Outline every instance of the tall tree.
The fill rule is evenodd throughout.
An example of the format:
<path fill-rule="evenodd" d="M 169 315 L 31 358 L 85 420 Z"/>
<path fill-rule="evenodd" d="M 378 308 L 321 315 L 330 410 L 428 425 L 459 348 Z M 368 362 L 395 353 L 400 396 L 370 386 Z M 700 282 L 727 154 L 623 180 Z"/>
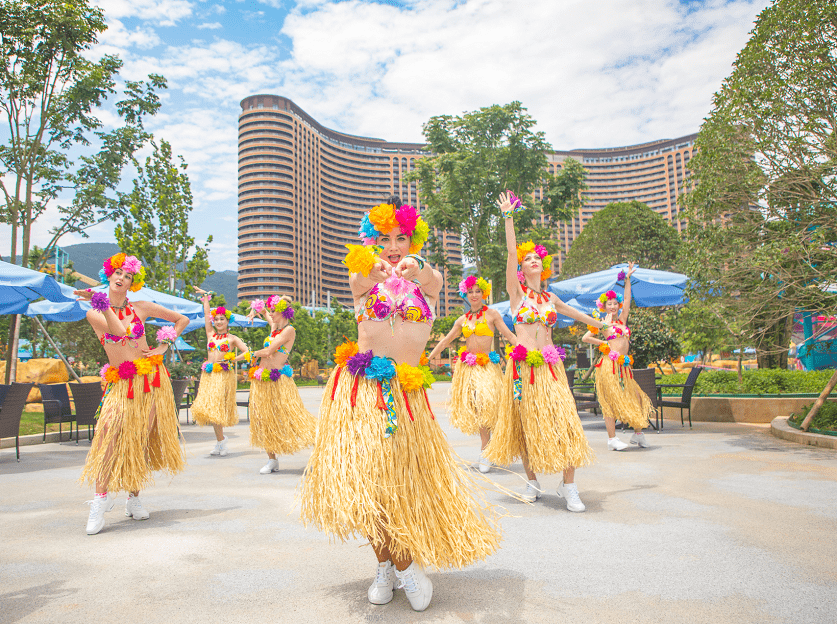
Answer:
<path fill-rule="evenodd" d="M 132 193 L 122 195 L 121 200 L 125 207 L 123 223 L 116 226 L 114 234 L 122 250 L 141 259 L 146 269 L 146 283 L 150 288 L 172 291 L 182 282 L 186 293 L 194 293 L 194 287 L 203 283 L 210 272 L 207 251 L 212 239 L 211 235 L 203 246 L 195 245 L 195 240 L 188 232 L 189 213 L 193 210 L 189 178 L 185 172 L 187 165 L 180 156 L 178 165 L 174 163 L 170 144 L 164 140 L 158 145 L 153 141 L 154 151 L 147 159 L 144 167 L 138 167 L 138 177 L 134 180 Z"/>
<path fill-rule="evenodd" d="M 477 272 L 492 279 L 498 297 L 504 290 L 505 243 L 503 226 L 496 203 L 499 193 L 508 189 L 523 198 L 527 210 L 516 219 L 516 227 L 521 228 L 521 234 L 531 228 L 537 217 L 545 216 L 547 220 L 569 218 L 577 207 L 578 190 L 583 187 L 583 168 L 570 165 L 565 168 L 568 173 L 558 177 L 548 175 L 546 152 L 551 149 L 542 132 L 534 131 L 535 121 L 517 101 L 503 106 L 495 105 L 457 117 L 446 115 L 432 117 L 423 127 L 431 157 L 419 159 L 409 179 L 417 180 L 419 195 L 426 208 L 424 216 L 430 226 L 460 233 L 465 255 L 476 263 Z M 540 201 L 529 196 L 537 188 L 544 188 L 543 197 Z M 442 260 L 437 252 L 432 259 Z"/>
<path fill-rule="evenodd" d="M 761 366 L 785 366 L 794 310 L 834 310 L 837 306 L 834 277 L 837 273 L 837 181 L 835 177 L 837 112 L 837 5 L 831 0 L 776 0 L 760 14 L 751 38 L 737 58 L 734 69 L 715 96 L 713 108 L 696 138 L 696 156 L 689 162 L 694 186 L 684 197 L 690 224 L 683 256 L 686 271 L 693 279 L 693 297 L 717 302 L 730 317 L 746 320 Z"/>
<path fill-rule="evenodd" d="M 675 266 L 680 240 L 679 234 L 665 219 L 645 204 L 637 201 L 612 203 L 594 214 L 578 236 L 573 242 L 562 270 L 562 277 L 566 278 L 602 270 L 619 263 L 632 261 L 643 267 L 669 270 Z"/>

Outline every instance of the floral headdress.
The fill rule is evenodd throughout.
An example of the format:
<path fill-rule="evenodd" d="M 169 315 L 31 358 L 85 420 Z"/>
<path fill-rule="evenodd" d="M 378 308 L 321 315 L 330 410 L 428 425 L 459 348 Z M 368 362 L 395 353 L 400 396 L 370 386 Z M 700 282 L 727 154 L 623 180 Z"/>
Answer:
<path fill-rule="evenodd" d="M 491 291 L 491 286 L 483 277 L 477 278 L 474 274 L 459 282 L 459 294 L 463 299 L 467 299 L 467 292 L 476 285 L 482 292 L 482 296 L 485 301 L 489 298 Z"/>
<path fill-rule="evenodd" d="M 265 301 L 265 307 L 272 312 L 278 311 L 281 312 L 283 317 L 289 320 L 293 320 L 295 313 L 294 309 L 285 298 L 284 299 L 277 295 L 272 295 Z"/>
<path fill-rule="evenodd" d="M 220 306 L 210 310 L 210 315 L 213 319 L 217 315 L 221 315 L 225 316 L 228 321 L 229 321 L 232 315 L 231 311 L 222 306 Z"/>
<path fill-rule="evenodd" d="M 374 245 L 377 238 L 399 227 L 402 234 L 410 237 L 410 244 L 409 253 L 416 254 L 420 252 L 429 235 L 429 226 L 419 215 L 418 211 L 413 206 L 403 205 L 399 208 L 392 204 L 381 204 L 372 208 L 363 218 L 360 225 L 359 233 L 364 245 Z"/>
<path fill-rule="evenodd" d="M 517 255 L 518 265 L 522 265 L 523 259 L 530 253 L 536 253 L 542 260 L 543 269 L 540 277 L 540 281 L 546 281 L 552 274 L 552 256 L 549 255 L 545 247 L 541 245 L 535 245 L 531 240 L 517 245 Z M 517 276 L 521 282 L 525 282 L 520 271 Z"/>
<path fill-rule="evenodd" d="M 128 256 L 124 253 L 120 252 L 104 260 L 102 269 L 99 272 L 100 282 L 106 283 L 115 270 L 119 268 L 132 275 L 132 282 L 129 290 L 133 292 L 137 291 L 143 286 L 146 275 L 146 271 L 139 259 L 134 256 Z"/>
<path fill-rule="evenodd" d="M 605 303 L 610 299 L 615 299 L 619 304 L 619 308 L 621 308 L 623 304 L 623 294 L 617 294 L 614 290 L 609 290 L 600 296 L 596 302 L 596 306 L 599 311 L 603 312 L 605 309 Z"/>

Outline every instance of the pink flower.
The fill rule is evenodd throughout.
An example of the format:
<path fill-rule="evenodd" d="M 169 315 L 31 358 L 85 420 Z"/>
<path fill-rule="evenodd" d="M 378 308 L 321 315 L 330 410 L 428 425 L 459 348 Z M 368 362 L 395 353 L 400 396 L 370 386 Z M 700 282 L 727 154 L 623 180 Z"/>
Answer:
<path fill-rule="evenodd" d="M 522 345 L 518 345 L 511 351 L 511 359 L 517 361 L 525 361 L 528 350 Z"/>
<path fill-rule="evenodd" d="M 477 358 L 476 354 L 470 352 L 466 352 L 465 355 L 465 360 L 464 360 L 466 364 L 472 366 L 476 365 L 477 359 Z"/>
<path fill-rule="evenodd" d="M 279 302 L 280 298 L 278 295 L 273 295 L 267 298 L 266 305 L 268 309 L 273 310 Z"/>
<path fill-rule="evenodd" d="M 416 226 L 418 218 L 418 214 L 413 206 L 407 205 L 403 205 L 395 211 L 395 215 L 396 221 L 398 221 L 401 233 L 407 236 L 412 236 Z"/>
<path fill-rule="evenodd" d="M 467 290 L 472 288 L 476 285 L 477 279 L 475 275 L 471 275 L 465 279 L 466 289 Z"/>
<path fill-rule="evenodd" d="M 519 282 L 524 283 L 525 283 L 525 277 L 522 271 L 517 271 L 517 278 Z"/>
<path fill-rule="evenodd" d="M 100 373 L 101 378 L 103 381 L 107 381 L 106 377 L 106 373 L 108 369 L 110 366 L 109 364 L 106 364 L 101 368 Z"/>
<path fill-rule="evenodd" d="M 120 364 L 118 368 L 119 377 L 122 379 L 129 379 L 135 376 L 137 372 L 136 366 L 133 361 L 125 361 Z"/>
<path fill-rule="evenodd" d="M 460 355 L 460 359 L 462 362 L 466 362 L 467 358 L 467 355 L 470 353 L 467 351 L 463 351 Z"/>
<path fill-rule="evenodd" d="M 263 311 L 265 307 L 265 302 L 261 299 L 256 299 L 251 302 L 251 309 L 255 312 L 259 313 Z"/>
<path fill-rule="evenodd" d="M 134 256 L 127 256 L 124 261 L 122 265 L 122 269 L 127 272 L 134 274 L 139 273 L 142 267 L 142 265 L 138 258 Z"/>
<path fill-rule="evenodd" d="M 393 275 L 384 281 L 385 288 L 396 298 L 400 297 L 408 293 L 412 292 L 412 283 L 402 278 Z"/>
<path fill-rule="evenodd" d="M 612 361 L 616 361 L 620 356 L 618 352 L 611 350 L 610 354 L 609 352 L 609 357 Z"/>
<path fill-rule="evenodd" d="M 108 258 L 103 261 L 103 269 L 107 277 L 111 277 L 109 276 L 114 272 L 114 268 L 112 266 L 110 262 L 110 258 Z"/>
<path fill-rule="evenodd" d="M 377 242 L 375 238 L 366 237 L 362 239 L 362 244 L 365 246 L 373 245 Z"/>
<path fill-rule="evenodd" d="M 156 337 L 158 343 L 161 343 L 165 341 L 175 341 L 177 337 L 176 331 L 173 327 L 169 326 L 165 326 L 160 328 L 157 332 Z"/>
<path fill-rule="evenodd" d="M 466 280 L 461 280 L 458 287 L 460 293 L 464 294 L 466 293 L 468 289 L 467 287 Z"/>
<path fill-rule="evenodd" d="M 617 295 L 615 291 L 611 290 L 608 290 L 605 294 L 608 300 L 609 299 L 616 299 Z"/>
<path fill-rule="evenodd" d="M 554 364 L 559 362 L 561 358 L 560 357 L 558 351 L 554 345 L 546 345 L 541 349 L 541 353 L 544 359 L 547 364 Z"/>
<path fill-rule="evenodd" d="M 541 245 L 536 245 L 535 247 L 535 251 L 539 257 L 543 259 L 548 253 L 545 247 Z"/>

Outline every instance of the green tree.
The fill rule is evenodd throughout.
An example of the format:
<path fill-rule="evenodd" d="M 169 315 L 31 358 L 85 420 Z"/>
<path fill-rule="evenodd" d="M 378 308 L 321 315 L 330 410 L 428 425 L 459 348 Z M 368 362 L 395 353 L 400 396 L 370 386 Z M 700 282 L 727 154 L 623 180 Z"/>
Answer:
<path fill-rule="evenodd" d="M 680 357 L 682 353 L 682 347 L 675 333 L 661 318 L 659 312 L 651 308 L 632 308 L 629 325 L 631 329 L 631 351 L 634 361 L 634 368 L 646 368 L 650 364 L 663 361 L 670 362 Z"/>
<path fill-rule="evenodd" d="M 562 277 L 572 277 L 606 269 L 616 264 L 632 261 L 643 267 L 667 270 L 674 268 L 680 241 L 678 233 L 665 219 L 641 201 L 611 203 L 601 210 L 595 213 L 572 244 L 562 269 Z"/>
<path fill-rule="evenodd" d="M 170 144 L 164 140 L 158 145 L 152 141 L 154 154 L 146 159 L 145 167 L 138 167 L 139 172 L 132 192 L 121 197 L 126 208 L 123 223 L 116 226 L 114 234 L 122 250 L 127 254 L 137 256 L 143 263 L 147 273 L 146 284 L 151 288 L 173 292 L 181 280 L 188 295 L 211 274 L 207 253 L 211 235 L 203 246 L 195 245 L 195 239 L 188 234 L 188 217 L 193 208 L 189 178 L 185 172 L 187 165 L 180 156 L 178 166 L 173 161 Z"/>
<path fill-rule="evenodd" d="M 696 139 L 696 155 L 690 162 L 692 189 L 684 196 L 689 222 L 683 268 L 693 279 L 691 297 L 717 301 L 725 316 L 746 322 L 748 338 L 757 347 L 759 366 L 785 366 L 794 310 L 832 310 L 837 308 L 837 292 L 832 292 L 837 265 L 834 243 L 837 238 L 837 187 L 834 183 L 837 152 L 834 130 L 837 125 L 837 63 L 837 6 L 831 0 L 776 0 L 760 14 L 750 40 L 738 56 L 732 72 L 715 96 L 713 108 Z"/>
<path fill-rule="evenodd" d="M 546 154 L 550 147 L 542 132 L 533 131 L 536 122 L 518 101 L 503 106 L 495 105 L 456 117 L 445 115 L 433 117 L 424 125 L 423 132 L 432 156 L 418 160 L 408 179 L 417 181 L 419 195 L 426 208 L 424 214 L 428 224 L 441 230 L 457 232 L 462 238 L 464 255 L 475 262 L 478 273 L 491 279 L 498 298 L 505 289 L 505 235 L 496 202 L 500 192 L 510 189 L 524 199 L 527 209 L 514 220 L 522 238 L 538 217 L 543 217 L 548 224 L 553 220 L 570 218 L 576 208 L 580 190 L 583 186 L 583 170 L 578 163 L 564 165 L 567 173 L 556 177 L 548 175 Z M 438 247 L 428 246 L 433 261 L 450 270 Z M 542 201 L 530 196 L 536 188 L 544 188 Z"/>

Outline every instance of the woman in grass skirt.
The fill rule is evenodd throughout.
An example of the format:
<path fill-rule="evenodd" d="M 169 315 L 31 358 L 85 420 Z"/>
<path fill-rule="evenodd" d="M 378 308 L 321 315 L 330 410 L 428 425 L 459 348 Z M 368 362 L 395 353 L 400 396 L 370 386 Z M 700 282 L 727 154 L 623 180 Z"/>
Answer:
<path fill-rule="evenodd" d="M 443 284 L 442 276 L 417 255 L 427 237 L 429 229 L 412 206 L 401 206 L 400 199 L 392 196 L 387 203 L 374 207 L 361 221 L 362 246 L 349 245 L 346 259 L 358 324 L 358 343 L 347 343 L 336 350 L 335 368 L 327 384 L 318 422 L 316 443 L 305 474 L 302 493 L 302 518 L 342 540 L 358 535 L 368 538 L 378 560 L 377 574 L 366 595 L 373 605 L 391 602 L 396 581 L 415 611 L 428 608 L 434 588 L 422 567 L 450 568 L 466 566 L 495 552 L 500 538 L 495 519 L 474 499 L 472 478 L 458 464 L 430 407 L 425 388 L 433 378 L 419 364 L 432 327 L 433 311 Z"/>
<path fill-rule="evenodd" d="M 150 517 L 140 502 L 139 491 L 153 482 L 152 473 L 159 470 L 175 475 L 185 464 L 178 434 L 178 417 L 167 369 L 162 362 L 164 353 L 188 324 L 186 317 L 149 301 L 129 302 L 127 293 L 141 289 L 146 272 L 137 258 L 119 253 L 104 261 L 99 277 L 109 285 L 107 294 L 88 290 L 74 291 L 79 300 L 90 301 L 93 308 L 87 312 L 87 319 L 104 347 L 109 362 L 100 373 L 107 384 L 99 412 L 96 430 L 80 479 L 95 487 L 96 495 L 91 503 L 86 532 L 90 535 L 97 534 L 104 527 L 104 513 L 113 509 L 114 501 L 107 492 L 128 491 L 125 515 L 139 521 Z M 149 317 L 173 321 L 174 327 L 162 327 L 157 334 L 158 347 L 152 348 L 147 344 L 144 322 Z"/>
<path fill-rule="evenodd" d="M 460 349 L 455 362 L 451 386 L 451 424 L 467 435 L 479 434 L 481 438 L 481 453 L 477 466 L 482 474 L 490 471 L 491 463 L 482 453 L 490 439 L 490 432 L 496 421 L 503 379 L 501 357 L 493 348 L 495 332 L 502 334 L 505 339 L 513 345 L 517 345 L 517 338 L 506 326 L 499 312 L 490 308 L 484 303 L 490 297 L 491 287 L 487 280 L 471 275 L 459 283 L 460 296 L 468 303 L 470 310 L 456 320 L 452 329 L 436 346 L 428 358 L 433 360 L 461 334 L 465 337 L 465 346 Z"/>
<path fill-rule="evenodd" d="M 316 425 L 314 418 L 304 407 L 297 387 L 293 380 L 293 371 L 287 360 L 295 340 L 295 329 L 288 324 L 294 317 L 294 309 L 290 304 L 290 298 L 273 295 L 264 302 L 257 300 L 250 305 L 255 309 L 260 308 L 267 311 L 272 331 L 270 337 L 265 340 L 263 348 L 253 353 L 254 357 L 260 358 L 258 365 L 251 366 L 249 373 L 251 383 L 249 407 L 251 445 L 264 449 L 269 457 L 268 463 L 260 469 L 260 474 L 269 474 L 278 470 L 277 455 L 292 454 L 312 445 L 315 437 Z"/>
<path fill-rule="evenodd" d="M 198 394 L 192 407 L 195 422 L 201 426 L 209 424 L 213 426 L 216 437 L 216 443 L 209 455 L 227 456 L 227 440 L 222 429 L 237 424 L 239 419 L 236 402 L 237 379 L 234 363 L 243 360 L 250 361 L 250 353 L 245 343 L 238 337 L 227 333 L 232 312 L 223 307 L 210 309 L 209 302 L 212 294 L 198 289 L 204 295 L 201 299 L 203 304 L 208 349 L 207 358 L 202 367 Z M 236 349 L 242 353 L 236 355 Z"/>
<path fill-rule="evenodd" d="M 642 430 L 648 423 L 654 409 L 650 399 L 641 389 L 633 377 L 632 365 L 633 359 L 629 354 L 631 330 L 626 325 L 631 305 L 631 275 L 635 272 L 634 264 L 630 262 L 627 274 L 621 272 L 619 278 L 624 280 L 624 297 L 612 290 L 602 294 L 597 302 L 598 314 L 604 314 L 606 323 L 613 325 L 601 333 L 595 328 L 589 328 L 581 341 L 598 346 L 603 356 L 596 365 L 595 381 L 597 394 L 608 434 L 608 450 L 621 451 L 629 446 L 616 437 L 615 424 L 616 418 L 635 430 L 629 442 L 643 448 L 647 447 L 647 441 Z"/>
<path fill-rule="evenodd" d="M 484 454 L 495 463 L 508 465 L 520 457 L 529 482 L 522 498 L 530 502 L 537 500 L 542 492 L 536 473 L 563 473 L 563 479 L 558 488 L 558 495 L 566 500 L 569 511 L 585 511 L 574 482 L 575 468 L 590 464 L 593 456 L 580 421 L 563 365 L 564 351 L 552 344 L 552 329 L 558 322 L 557 312 L 595 326 L 603 326 L 602 322 L 577 311 L 550 293 L 542 290 L 543 283 L 551 273 L 551 258 L 545 248 L 530 241 L 517 246 L 512 214 L 522 206 L 520 200 L 510 193 L 501 193 L 498 203 L 504 217 L 507 248 L 507 289 L 519 344 L 511 350 L 504 381 L 498 420 Z"/>

